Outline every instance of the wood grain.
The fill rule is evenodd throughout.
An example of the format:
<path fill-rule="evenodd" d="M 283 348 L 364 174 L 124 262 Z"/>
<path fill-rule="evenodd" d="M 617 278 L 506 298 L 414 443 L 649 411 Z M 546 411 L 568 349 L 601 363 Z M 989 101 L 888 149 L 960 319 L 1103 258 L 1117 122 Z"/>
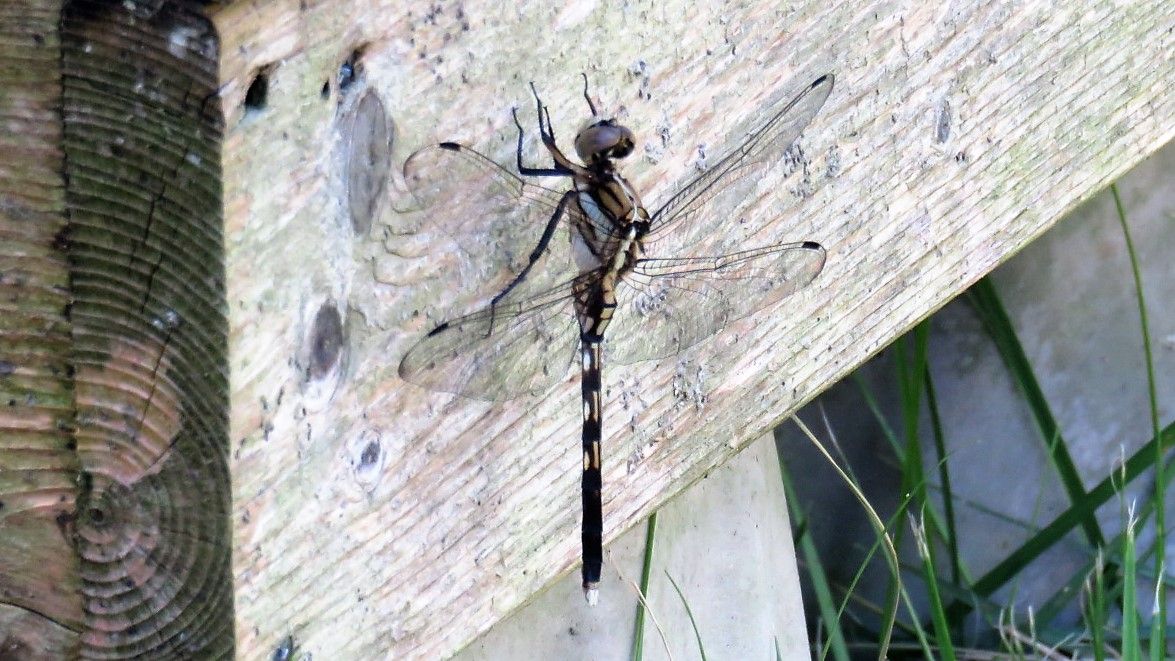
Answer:
<path fill-rule="evenodd" d="M 83 618 L 79 568 L 69 533 L 76 497 L 77 455 L 72 437 L 73 399 L 70 374 L 69 269 L 65 253 L 55 247 L 66 225 L 61 123 L 58 119 L 61 95 L 59 20 L 60 2 L 26 0 L 0 5 L 0 126 L 0 297 L 0 658 L 66 658 L 77 651 Z"/>
<path fill-rule="evenodd" d="M 219 108 L 215 102 L 218 44 L 209 20 L 183 3 L 122 3 L 77 0 L 62 12 L 63 141 L 66 165 L 72 337 L 77 454 L 80 466 L 75 534 L 85 618 L 80 650 L 83 657 L 225 656 L 232 650 L 227 439 L 227 327 L 224 306 Z"/>
<path fill-rule="evenodd" d="M 369 232 L 356 235 L 345 190 L 347 129 L 360 90 L 376 90 L 396 127 L 392 161 L 433 140 L 455 139 L 511 163 L 513 105 L 534 126 L 527 80 L 542 90 L 561 140 L 569 140 L 585 116 L 578 73 L 586 70 L 602 106 L 637 131 L 646 146 L 626 169 L 652 207 L 690 176 L 701 153 L 713 159 L 774 92 L 799 88 L 826 70 L 837 74 L 837 89 L 803 137 L 804 166 L 785 180 L 781 167 L 762 181 L 748 214 L 700 228 L 733 243 L 815 239 L 829 248 L 828 266 L 811 289 L 739 323 L 674 360 L 606 371 L 605 527 L 613 537 L 1039 235 L 1061 215 L 1166 141 L 1173 132 L 1172 10 L 1157 3 L 1092 3 L 1077 9 L 1041 2 L 946 5 L 894 2 L 854 5 L 737 3 L 717 9 L 689 3 L 570 5 L 435 4 L 429 11 L 399 11 L 392 3 L 356 2 L 346 12 L 289 1 L 234 3 L 215 16 L 224 46 L 222 94 L 229 123 L 225 150 L 238 645 L 243 653 L 264 654 L 289 636 L 302 650 L 335 655 L 437 656 L 455 650 L 578 561 L 578 397 L 573 373 L 544 396 L 492 405 L 424 391 L 398 380 L 395 367 L 406 347 L 445 315 L 466 310 L 488 294 L 471 275 L 486 267 L 429 233 L 428 216 L 395 213 L 404 197 L 392 184 Z M 339 360 L 326 375 L 309 376 L 313 321 L 325 305 L 344 319 Z M 268 70 L 270 107 L 259 113 L 241 107 L 254 75 Z M 358 79 L 340 92 L 338 66 L 357 52 Z"/>
<path fill-rule="evenodd" d="M 445 656 L 575 565 L 578 557 L 578 389 L 572 372 L 547 394 L 494 405 L 428 392 L 399 381 L 395 369 L 406 348 L 440 319 L 484 301 L 493 267 L 431 230 L 429 214 L 410 213 L 395 172 L 411 150 L 440 139 L 462 141 L 509 165 L 515 138 L 510 109 L 535 126 L 527 81 L 541 89 L 565 145 L 586 117 L 578 73 L 587 72 L 599 106 L 635 130 L 643 143 L 625 170 L 651 209 L 727 148 L 771 100 L 832 71 L 838 87 L 800 142 L 804 159 L 764 176 L 747 206 L 678 235 L 679 244 L 754 245 L 811 238 L 829 249 L 828 265 L 813 286 L 670 360 L 605 370 L 605 528 L 614 537 L 1032 240 L 1066 212 L 1163 144 L 1175 131 L 1175 10 L 1167 3 L 912 3 L 644 3 L 504 4 L 473 0 L 409 8 L 390 0 L 244 0 L 230 3 L 21 0 L 0 8 L 0 146 L 0 289 L 0 395 L 0 619 L 11 632 L 0 651 L 46 648 L 109 656 L 173 652 L 266 657 L 291 651 L 336 658 Z"/>

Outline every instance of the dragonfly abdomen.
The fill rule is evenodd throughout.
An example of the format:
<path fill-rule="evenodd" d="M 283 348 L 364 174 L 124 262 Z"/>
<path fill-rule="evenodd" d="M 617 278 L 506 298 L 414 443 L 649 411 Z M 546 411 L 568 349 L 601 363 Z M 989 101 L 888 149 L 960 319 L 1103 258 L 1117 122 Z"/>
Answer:
<path fill-rule="evenodd" d="M 600 454 L 600 447 L 602 436 L 602 406 L 601 341 L 583 339 L 581 346 L 582 369 L 581 384 L 583 403 L 582 447 L 583 455 L 582 494 L 582 506 L 583 516 L 581 532 L 583 563 L 582 573 L 584 594 L 591 605 L 598 599 L 598 589 L 602 568 L 602 482 Z"/>

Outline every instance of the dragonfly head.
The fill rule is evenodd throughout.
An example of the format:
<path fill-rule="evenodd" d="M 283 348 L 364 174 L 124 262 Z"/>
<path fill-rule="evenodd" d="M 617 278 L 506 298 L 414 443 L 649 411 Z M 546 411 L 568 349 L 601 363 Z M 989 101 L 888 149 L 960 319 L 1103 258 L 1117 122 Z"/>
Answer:
<path fill-rule="evenodd" d="M 626 157 L 633 151 L 635 144 L 634 134 L 631 130 L 618 124 L 613 119 L 604 119 L 592 123 L 577 134 L 575 141 L 576 152 L 581 160 L 587 164 L 594 165 L 610 159 L 617 159 Z"/>

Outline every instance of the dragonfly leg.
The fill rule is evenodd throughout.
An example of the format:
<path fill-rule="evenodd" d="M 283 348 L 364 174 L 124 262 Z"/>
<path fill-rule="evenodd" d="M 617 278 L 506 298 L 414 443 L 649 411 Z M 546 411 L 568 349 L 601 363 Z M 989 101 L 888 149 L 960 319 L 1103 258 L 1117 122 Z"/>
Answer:
<path fill-rule="evenodd" d="M 512 111 L 514 121 L 518 130 L 518 137 L 516 153 L 516 162 L 519 173 L 526 176 L 567 177 L 575 176 L 573 172 L 564 168 L 560 168 L 556 162 L 554 168 L 532 168 L 523 165 L 522 156 L 522 148 L 524 136 L 524 131 L 522 126 L 517 117 L 517 108 L 513 108 Z"/>
<path fill-rule="evenodd" d="M 580 73 L 584 80 L 584 90 L 583 94 L 590 108 L 593 117 L 597 117 L 599 114 L 593 102 L 589 93 L 589 85 L 586 73 Z"/>
<path fill-rule="evenodd" d="M 526 278 L 533 267 L 546 251 L 570 200 L 578 193 L 572 189 L 564 194 L 547 224 L 536 246 L 529 256 L 527 265 L 510 281 L 503 290 L 493 297 L 491 301 L 491 309 L 495 306 Z"/>
<path fill-rule="evenodd" d="M 554 144 L 556 140 L 553 132 L 548 109 L 541 101 L 541 100 L 532 81 L 530 85 L 536 104 L 536 110 L 539 121 L 540 136 L 545 144 Z"/>
<path fill-rule="evenodd" d="M 582 166 L 568 159 L 558 147 L 548 109 L 537 94 L 537 90 L 532 82 L 530 86 L 536 102 L 536 111 L 538 115 L 540 135 L 543 143 L 553 158 L 553 168 L 528 168 L 523 166 L 521 153 L 522 149 L 523 130 L 515 112 L 514 120 L 519 132 L 518 146 L 516 153 L 519 172 L 524 175 L 539 176 L 566 176 L 587 179 L 592 177 L 591 172 Z"/>

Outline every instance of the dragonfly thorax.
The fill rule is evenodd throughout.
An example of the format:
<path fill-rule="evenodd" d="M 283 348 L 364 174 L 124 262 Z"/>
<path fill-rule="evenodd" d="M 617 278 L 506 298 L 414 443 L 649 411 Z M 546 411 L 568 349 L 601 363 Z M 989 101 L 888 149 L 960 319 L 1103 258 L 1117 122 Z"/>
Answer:
<path fill-rule="evenodd" d="M 611 118 L 595 122 L 582 130 L 577 135 L 575 141 L 575 149 L 577 154 L 582 161 L 590 166 L 594 166 L 605 163 L 609 160 L 623 158 L 631 154 L 635 146 L 635 138 L 633 132 L 629 129 L 616 123 Z"/>
<path fill-rule="evenodd" d="M 606 266 L 614 273 L 626 270 L 640 249 L 640 241 L 647 232 L 649 227 L 648 212 L 636 201 L 624 194 L 636 195 L 627 189 L 627 182 L 621 178 L 604 187 L 581 189 L 578 198 L 578 203 L 586 218 L 586 222 L 577 223 L 571 234 L 572 256 L 579 271 L 585 273 Z"/>
<path fill-rule="evenodd" d="M 576 180 L 577 202 L 586 222 L 577 223 L 577 229 L 587 243 L 593 246 L 593 251 L 598 255 L 609 255 L 614 253 L 616 240 L 631 229 L 636 228 L 635 238 L 640 238 L 648 231 L 649 215 L 631 184 L 615 171 L 610 171 L 594 173 Z"/>

